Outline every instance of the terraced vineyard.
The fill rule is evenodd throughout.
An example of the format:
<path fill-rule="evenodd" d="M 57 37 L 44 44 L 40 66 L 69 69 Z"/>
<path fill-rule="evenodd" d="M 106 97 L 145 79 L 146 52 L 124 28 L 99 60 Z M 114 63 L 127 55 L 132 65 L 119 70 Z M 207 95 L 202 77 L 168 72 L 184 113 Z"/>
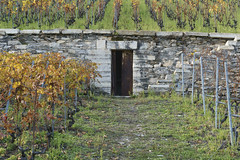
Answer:
<path fill-rule="evenodd" d="M 239 32 L 240 30 L 239 18 L 238 14 L 240 10 L 240 0 L 231 0 L 227 1 L 219 0 L 214 1 L 212 0 L 182 0 L 178 1 L 172 0 L 133 0 L 129 1 L 117 0 L 33 0 L 16 0 L 12 1 L 8 0 L 2 0 L 0 3 L 0 28 L 9 28 L 32 29 L 70 28 L 91 29 L 116 29 L 139 30 L 186 31 L 220 32 Z"/>

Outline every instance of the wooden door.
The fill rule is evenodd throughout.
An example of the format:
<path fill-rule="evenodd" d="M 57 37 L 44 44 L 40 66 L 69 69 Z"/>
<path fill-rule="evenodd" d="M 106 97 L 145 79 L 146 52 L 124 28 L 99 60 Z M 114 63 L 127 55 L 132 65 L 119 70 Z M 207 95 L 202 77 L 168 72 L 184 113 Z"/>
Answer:
<path fill-rule="evenodd" d="M 132 94 L 133 86 L 133 67 L 132 69 L 133 63 L 133 56 L 132 51 L 127 50 L 122 52 L 122 80 L 121 84 L 122 88 L 122 95 L 125 96 L 130 96 L 128 95 Z"/>
<path fill-rule="evenodd" d="M 132 67 L 133 63 L 133 52 L 128 50 L 114 50 L 116 51 L 112 51 L 112 56 L 111 81 L 112 79 L 111 86 L 111 91 L 112 95 L 124 96 L 128 96 L 132 93 L 133 87 L 133 71 Z"/>

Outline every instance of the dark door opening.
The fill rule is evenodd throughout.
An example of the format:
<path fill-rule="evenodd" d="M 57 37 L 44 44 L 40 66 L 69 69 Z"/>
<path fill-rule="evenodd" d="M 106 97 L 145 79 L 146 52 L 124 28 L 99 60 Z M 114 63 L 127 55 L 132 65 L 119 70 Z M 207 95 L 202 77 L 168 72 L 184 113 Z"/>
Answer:
<path fill-rule="evenodd" d="M 119 96 L 130 96 L 128 95 L 132 94 L 133 86 L 133 67 L 132 69 L 133 63 L 133 51 L 127 50 L 116 50 L 112 51 L 112 67 L 111 72 L 112 72 L 111 76 L 112 82 L 111 87 L 111 91 L 112 95 Z"/>

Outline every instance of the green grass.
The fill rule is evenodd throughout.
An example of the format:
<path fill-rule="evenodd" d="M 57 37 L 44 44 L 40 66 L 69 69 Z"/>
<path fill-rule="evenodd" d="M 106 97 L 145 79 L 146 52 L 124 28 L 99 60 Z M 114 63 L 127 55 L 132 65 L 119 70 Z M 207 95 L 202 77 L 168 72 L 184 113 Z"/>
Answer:
<path fill-rule="evenodd" d="M 132 21 L 132 17 L 133 9 L 132 11 L 131 1 L 126 1 L 124 0 L 121 9 L 119 21 L 118 23 L 119 29 L 124 30 L 136 30 L 136 27 L 133 20 Z M 160 29 L 156 22 L 151 18 L 149 10 L 146 4 L 145 5 L 145 0 L 140 0 L 140 13 L 142 20 L 140 23 L 141 29 L 144 30 L 160 31 Z M 95 23 L 97 24 L 90 25 L 90 29 L 113 29 L 112 22 L 114 13 L 113 8 L 113 4 L 114 0 L 111 0 L 108 4 L 105 10 L 105 15 L 102 21 Z M 63 19 L 54 22 L 51 26 L 44 24 L 39 28 L 37 22 L 32 23 L 28 25 L 21 25 L 17 28 L 22 29 L 53 29 L 58 28 L 62 29 L 66 28 L 65 23 Z M 185 28 L 180 28 L 176 26 L 176 20 L 171 20 L 167 17 L 165 9 L 163 11 L 163 18 L 164 26 L 163 31 L 190 31 L 190 28 L 188 22 Z M 192 31 L 199 32 L 214 32 L 214 19 L 212 16 L 210 19 L 211 27 L 203 27 L 203 17 L 199 15 L 196 24 L 196 28 Z M 218 32 L 225 32 L 240 33 L 240 16 L 237 16 L 238 25 L 236 29 L 226 26 L 226 19 L 223 20 L 224 24 L 225 25 L 217 24 Z M 78 19 L 70 26 L 67 28 L 74 29 L 85 29 L 86 19 L 86 15 L 84 15 L 83 18 Z M 12 21 L 11 18 L 9 23 L 0 21 L 0 28 L 12 28 Z M 240 8 L 237 8 L 236 15 L 240 12 Z M 166 1 L 167 5 L 174 5 L 171 3 Z M 200 5 L 201 7 L 202 3 L 201 1 Z M 94 10 L 97 8 L 94 6 Z M 178 2 L 182 3 L 181 1 Z M 229 15 L 229 10 L 228 13 Z"/>
<path fill-rule="evenodd" d="M 229 146 L 229 133 L 227 121 L 221 129 L 214 129 L 214 118 L 208 110 L 205 117 L 201 106 L 192 106 L 189 98 L 183 100 L 181 96 L 175 95 L 170 96 L 166 95 L 157 96 L 153 94 L 148 97 L 139 97 L 126 99 L 122 98 L 115 98 L 100 96 L 95 97 L 90 100 L 84 100 L 84 106 L 75 116 L 76 123 L 67 131 L 63 133 L 56 132 L 54 139 L 51 144 L 52 147 L 44 154 L 36 157 L 39 159 L 98 159 L 135 159 L 139 160 L 152 159 L 236 159 L 240 158 L 236 147 Z M 18 152 L 12 152 L 15 148 L 9 143 L 10 139 L 6 139 L 0 143 L 1 152 L 1 156 L 8 157 L 12 155 L 19 156 Z M 219 149 L 222 144 L 225 144 L 222 149 Z M 27 137 L 23 140 L 27 141 Z"/>

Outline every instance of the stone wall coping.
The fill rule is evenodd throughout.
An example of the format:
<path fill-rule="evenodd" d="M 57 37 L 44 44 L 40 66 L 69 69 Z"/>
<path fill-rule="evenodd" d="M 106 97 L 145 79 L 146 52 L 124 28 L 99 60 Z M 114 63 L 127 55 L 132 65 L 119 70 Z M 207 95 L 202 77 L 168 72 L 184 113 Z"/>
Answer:
<path fill-rule="evenodd" d="M 20 34 L 40 34 L 41 30 L 20 30 Z"/>
<path fill-rule="evenodd" d="M 80 29 L 64 29 L 63 31 L 62 29 L 62 34 L 81 34 L 84 32 Z"/>
<path fill-rule="evenodd" d="M 94 30 L 86 29 L 88 30 L 83 30 L 83 34 L 99 34 L 110 35 L 114 32 L 111 30 Z"/>
<path fill-rule="evenodd" d="M 162 32 L 151 31 L 147 31 L 121 30 L 115 30 L 117 31 L 109 30 L 94 30 L 88 29 L 84 30 L 78 29 L 56 29 L 46 30 L 30 29 L 26 30 L 12 29 L 0 29 L 0 35 L 4 35 L 27 34 L 73 34 L 95 34 L 106 35 L 125 36 L 146 36 L 155 37 L 153 36 L 160 37 L 181 37 L 185 36 L 196 37 L 206 37 L 218 39 L 232 39 L 236 38 L 236 40 L 239 40 L 240 34 L 236 33 L 216 33 L 196 32 L 166 32 L 160 31 Z"/>
<path fill-rule="evenodd" d="M 156 34 L 156 32 L 154 31 L 141 31 L 143 30 L 139 31 L 127 30 L 116 30 L 115 33 L 116 35 L 129 36 L 155 36 Z"/>
<path fill-rule="evenodd" d="M 20 30 L 18 29 L 0 29 L 0 31 L 2 31 L 6 33 L 7 34 L 19 34 L 20 32 Z"/>
<path fill-rule="evenodd" d="M 237 36 L 240 36 L 240 34 L 234 33 L 209 33 L 209 37 L 212 38 L 227 39 L 233 39 Z"/>
<path fill-rule="evenodd" d="M 201 37 L 207 37 L 210 35 L 208 33 L 204 32 L 184 32 L 185 37 L 186 36 L 190 36 Z"/>
<path fill-rule="evenodd" d="M 158 37 L 182 37 L 183 36 L 183 32 L 157 32 L 156 35 Z"/>
<path fill-rule="evenodd" d="M 50 30 L 42 30 L 42 33 L 45 34 L 60 34 L 61 33 L 60 29 L 52 29 Z"/>

